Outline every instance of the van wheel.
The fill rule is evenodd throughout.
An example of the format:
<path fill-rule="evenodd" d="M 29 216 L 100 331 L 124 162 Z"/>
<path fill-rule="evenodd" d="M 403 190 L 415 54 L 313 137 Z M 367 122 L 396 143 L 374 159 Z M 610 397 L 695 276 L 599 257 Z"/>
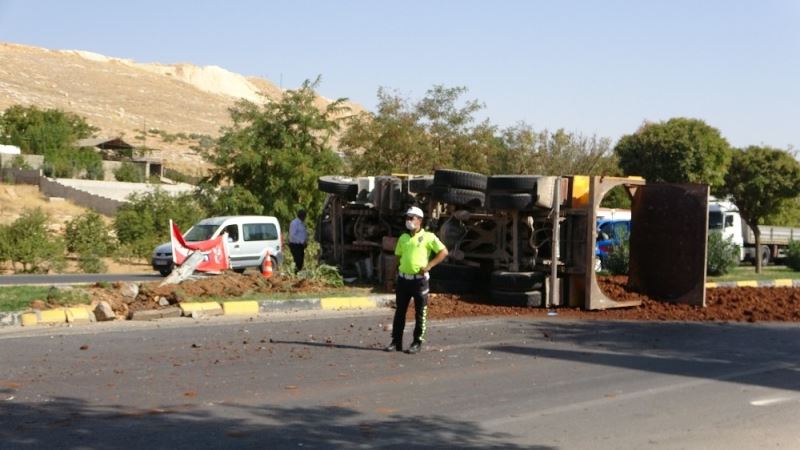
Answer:
<path fill-rule="evenodd" d="M 246 269 L 244 268 L 238 268 L 234 269 L 231 269 L 235 272 L 239 274 L 243 274 L 244 273 Z"/>
<path fill-rule="evenodd" d="M 171 274 L 172 270 L 170 269 L 159 269 L 159 272 L 161 276 L 165 277 Z"/>

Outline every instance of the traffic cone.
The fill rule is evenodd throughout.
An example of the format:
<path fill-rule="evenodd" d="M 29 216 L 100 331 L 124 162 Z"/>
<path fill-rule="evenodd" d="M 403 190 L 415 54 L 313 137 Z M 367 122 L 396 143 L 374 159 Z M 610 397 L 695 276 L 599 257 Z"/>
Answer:
<path fill-rule="evenodd" d="M 261 273 L 264 278 L 270 278 L 273 274 L 273 269 L 272 262 L 269 251 L 267 251 L 263 260 Z"/>

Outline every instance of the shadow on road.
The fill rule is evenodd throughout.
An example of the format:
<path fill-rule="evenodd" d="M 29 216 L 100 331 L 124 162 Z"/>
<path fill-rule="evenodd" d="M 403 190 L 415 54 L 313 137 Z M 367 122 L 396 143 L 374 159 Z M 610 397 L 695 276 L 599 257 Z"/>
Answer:
<path fill-rule="evenodd" d="M 146 410 L 138 410 L 116 405 L 91 405 L 81 399 L 58 398 L 51 401 L 32 404 L 0 403 L 0 448 L 86 448 L 99 449 L 140 448 L 163 449 L 190 448 L 194 449 L 211 448 L 398 448 L 516 449 L 521 447 L 509 441 L 510 435 L 484 432 L 478 424 L 439 416 L 410 416 L 392 415 L 368 417 L 356 410 L 339 407 L 311 407 L 289 408 L 275 406 L 211 405 L 182 405 Z M 523 448 L 547 449 L 553 447 L 527 446 Z"/>
<path fill-rule="evenodd" d="M 370 351 L 382 351 L 382 348 L 365 346 L 358 346 L 343 344 L 309 341 L 302 341 L 280 340 L 271 339 L 269 343 L 276 344 L 284 344 L 299 345 L 311 347 L 315 347 L 337 349 L 346 349 Z"/>
<path fill-rule="evenodd" d="M 530 333 L 536 345 L 497 345 L 485 348 L 494 351 L 630 369 L 665 374 L 704 378 L 789 390 L 800 390 L 800 379 L 796 375 L 800 365 L 800 327 L 793 325 L 768 325 L 670 322 L 661 323 L 583 321 L 579 322 L 530 323 Z M 564 347 L 561 343 L 579 345 L 579 349 Z"/>

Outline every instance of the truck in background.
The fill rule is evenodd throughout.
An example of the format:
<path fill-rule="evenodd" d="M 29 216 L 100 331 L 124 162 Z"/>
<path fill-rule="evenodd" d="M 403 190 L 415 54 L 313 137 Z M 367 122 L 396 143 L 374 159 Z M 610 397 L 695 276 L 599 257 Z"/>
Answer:
<path fill-rule="evenodd" d="M 755 264 L 757 254 L 761 256 L 762 266 L 774 260 L 784 258 L 789 244 L 792 240 L 800 240 L 800 228 L 760 225 L 761 243 L 760 250 L 756 252 L 755 243 L 755 235 L 749 226 L 743 221 L 735 204 L 729 201 L 709 198 L 709 231 L 720 231 L 724 239 L 729 239 L 740 248 L 740 261 L 748 261 Z"/>

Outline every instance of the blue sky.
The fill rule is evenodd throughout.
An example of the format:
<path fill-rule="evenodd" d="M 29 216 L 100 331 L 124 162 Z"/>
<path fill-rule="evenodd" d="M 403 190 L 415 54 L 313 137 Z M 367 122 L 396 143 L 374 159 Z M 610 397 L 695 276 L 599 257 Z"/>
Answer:
<path fill-rule="evenodd" d="M 371 109 L 375 106 L 377 88 L 386 86 L 416 101 L 434 84 L 468 87 L 467 98 L 481 100 L 487 106 L 481 115 L 504 127 L 523 120 L 537 128 L 558 128 L 615 139 L 635 131 L 644 120 L 657 121 L 679 116 L 700 118 L 719 129 L 734 146 L 769 145 L 783 148 L 800 145 L 800 1 L 782 0 L 752 1 L 431 1 L 213 1 L 135 2 L 0 0 L 0 40 L 55 49 L 79 49 L 143 62 L 213 64 L 241 74 L 265 77 L 284 87 L 296 87 L 305 79 L 322 75 L 321 93 L 327 97 L 347 97 Z"/>

